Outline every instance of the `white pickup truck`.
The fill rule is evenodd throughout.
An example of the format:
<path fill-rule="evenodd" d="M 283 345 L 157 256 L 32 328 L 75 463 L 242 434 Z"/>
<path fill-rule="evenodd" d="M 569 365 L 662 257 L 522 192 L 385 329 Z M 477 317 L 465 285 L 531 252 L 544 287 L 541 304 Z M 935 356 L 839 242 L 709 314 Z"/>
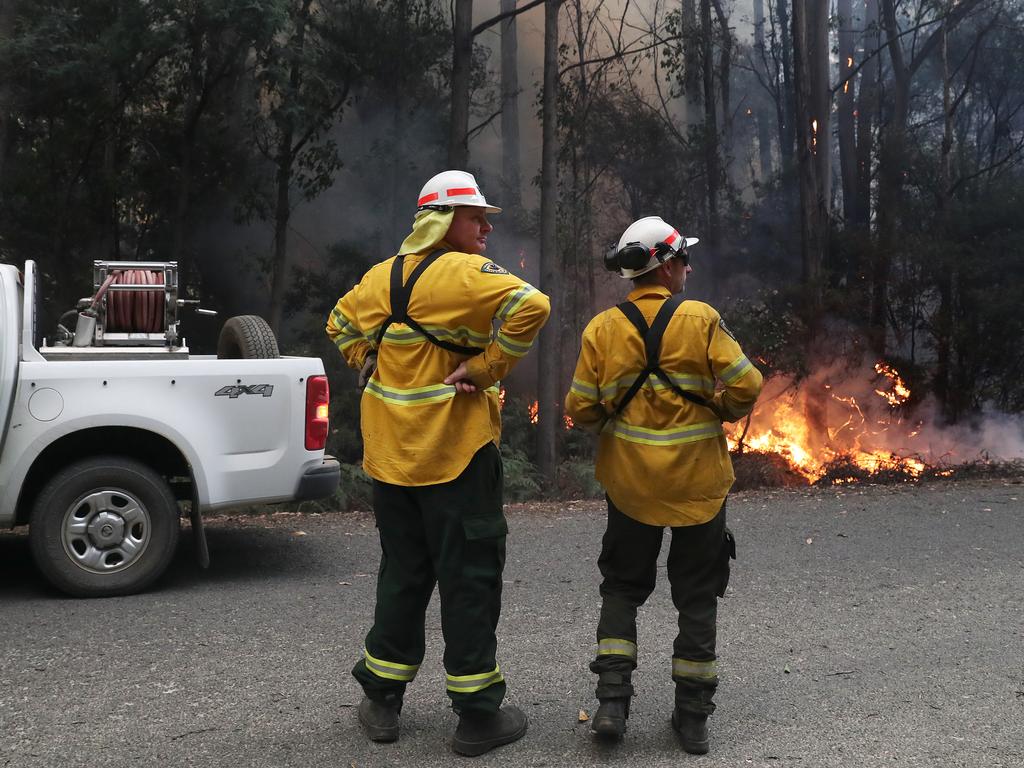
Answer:
<path fill-rule="evenodd" d="M 184 501 L 188 503 L 201 563 L 209 563 L 201 513 L 244 505 L 330 497 L 339 483 L 340 465 L 323 451 L 328 429 L 328 384 L 319 358 L 277 356 L 276 340 L 257 316 L 234 317 L 224 325 L 217 356 L 191 355 L 178 335 L 177 308 L 187 302 L 177 298 L 177 266 L 172 262 L 94 262 L 95 295 L 67 315 L 78 319 L 73 330 L 60 325 L 62 336 L 46 345 L 36 333 L 38 271 L 31 260 L 22 272 L 10 264 L 0 264 L 0 527 L 29 526 L 29 544 L 38 568 L 55 587 L 74 596 L 124 595 L 145 589 L 165 571 L 176 549 Z"/>

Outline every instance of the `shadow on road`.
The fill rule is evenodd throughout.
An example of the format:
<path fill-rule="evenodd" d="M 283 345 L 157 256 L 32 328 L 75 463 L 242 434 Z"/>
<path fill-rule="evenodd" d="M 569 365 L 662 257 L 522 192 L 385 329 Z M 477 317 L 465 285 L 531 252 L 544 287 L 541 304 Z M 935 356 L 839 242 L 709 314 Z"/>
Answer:
<path fill-rule="evenodd" d="M 196 545 L 190 528 L 183 527 L 176 554 L 164 575 L 148 592 L 175 591 L 206 585 L 210 586 L 255 581 L 305 579 L 330 566 L 321 552 L 296 540 L 294 532 L 281 528 L 219 527 L 206 529 L 211 561 L 209 569 L 203 570 L 198 562 Z M 0 604 L 43 598 L 63 598 L 63 594 L 50 586 L 36 568 L 31 555 L 27 527 L 15 531 L 0 533 Z"/>

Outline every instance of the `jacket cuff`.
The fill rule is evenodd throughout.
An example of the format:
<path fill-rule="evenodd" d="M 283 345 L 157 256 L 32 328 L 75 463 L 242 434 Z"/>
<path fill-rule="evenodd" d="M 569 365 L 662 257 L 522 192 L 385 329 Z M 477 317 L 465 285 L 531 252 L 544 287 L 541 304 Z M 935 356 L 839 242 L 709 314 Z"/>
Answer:
<path fill-rule="evenodd" d="M 490 372 L 490 368 L 484 357 L 484 353 L 470 358 L 466 362 L 466 367 L 470 381 L 479 388 L 486 388 L 495 383 L 496 379 L 493 378 Z"/>

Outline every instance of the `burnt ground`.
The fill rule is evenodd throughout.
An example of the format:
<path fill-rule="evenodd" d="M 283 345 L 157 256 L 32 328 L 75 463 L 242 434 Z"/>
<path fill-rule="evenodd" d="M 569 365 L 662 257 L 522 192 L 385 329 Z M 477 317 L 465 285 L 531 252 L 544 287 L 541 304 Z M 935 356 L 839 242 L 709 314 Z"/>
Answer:
<path fill-rule="evenodd" d="M 611 747 L 593 742 L 581 717 L 595 708 L 588 669 L 598 605 L 596 557 L 605 513 L 595 501 L 510 506 L 510 533 L 499 657 L 509 683 L 509 698 L 532 718 L 526 739 L 474 761 L 481 766 L 550 766 L 1018 766 L 1024 763 L 1024 486 L 1019 478 L 980 482 L 744 492 L 733 496 L 728 516 L 739 541 L 739 560 L 720 612 L 721 685 L 708 757 L 683 755 L 667 722 L 673 696 L 668 666 L 675 623 L 664 578 L 641 615 L 637 690 L 625 742 Z M 217 517 L 208 526 L 213 565 L 205 572 L 195 564 L 187 530 L 172 569 L 155 590 L 141 596 L 94 601 L 67 600 L 48 589 L 31 566 L 26 537 L 17 532 L 0 537 L 0 766 L 124 766 L 140 764 L 228 766 L 441 766 L 457 762 L 446 744 L 456 721 L 444 699 L 440 628 L 435 606 L 428 613 L 428 655 L 405 703 L 403 739 L 395 745 L 368 745 L 354 723 L 359 690 L 348 674 L 370 620 L 378 546 L 369 514 L 278 514 L 269 517 Z"/>

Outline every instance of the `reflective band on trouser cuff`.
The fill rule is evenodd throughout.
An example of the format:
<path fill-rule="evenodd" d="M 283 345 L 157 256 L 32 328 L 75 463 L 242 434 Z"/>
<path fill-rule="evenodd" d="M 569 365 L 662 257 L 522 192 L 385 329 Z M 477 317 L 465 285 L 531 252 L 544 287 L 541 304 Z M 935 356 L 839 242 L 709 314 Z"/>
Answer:
<path fill-rule="evenodd" d="M 720 377 L 725 384 L 732 384 L 753 367 L 752 364 L 746 356 L 741 356 L 722 371 Z"/>
<path fill-rule="evenodd" d="M 484 689 L 496 683 L 503 682 L 504 678 L 497 664 L 493 671 L 480 674 L 457 676 L 447 674 L 447 690 L 456 693 L 473 693 Z"/>
<path fill-rule="evenodd" d="M 365 665 L 372 673 L 379 677 L 402 682 L 411 682 L 414 678 L 420 665 L 409 665 L 386 661 L 381 660 L 374 657 L 364 648 Z"/>
<path fill-rule="evenodd" d="M 637 648 L 636 643 L 626 639 L 612 638 L 601 638 L 598 643 L 598 648 L 597 655 L 619 655 L 628 657 L 634 660 L 637 660 Z"/>
<path fill-rule="evenodd" d="M 701 678 L 708 679 L 717 677 L 717 663 L 715 660 L 705 661 L 694 661 L 678 658 L 672 658 L 672 673 L 673 677 L 682 677 Z"/>
<path fill-rule="evenodd" d="M 389 404 L 401 406 L 410 406 L 438 402 L 450 399 L 455 396 L 456 390 L 453 385 L 434 385 L 418 388 L 405 389 L 385 386 L 376 381 L 371 379 L 367 384 L 364 392 Z"/>
<path fill-rule="evenodd" d="M 609 422 L 605 429 L 620 439 L 636 443 L 657 446 L 678 445 L 712 438 L 723 434 L 722 422 L 706 422 L 663 430 L 643 428 L 616 420 Z"/>

